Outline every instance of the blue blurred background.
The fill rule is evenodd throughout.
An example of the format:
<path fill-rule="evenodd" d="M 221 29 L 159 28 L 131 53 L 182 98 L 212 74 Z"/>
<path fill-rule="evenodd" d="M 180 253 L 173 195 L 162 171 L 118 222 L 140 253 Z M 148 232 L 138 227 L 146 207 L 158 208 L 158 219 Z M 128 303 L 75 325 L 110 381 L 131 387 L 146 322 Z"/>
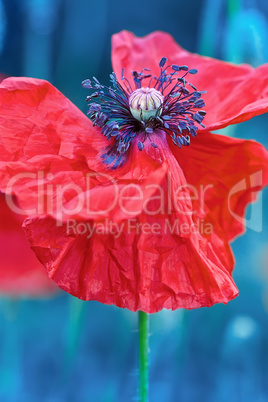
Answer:
<path fill-rule="evenodd" d="M 107 83 L 111 71 L 110 40 L 112 34 L 126 28 L 139 36 L 155 30 L 163 30 L 172 34 L 178 43 L 188 50 L 238 63 L 246 62 L 256 66 L 268 61 L 268 2 L 264 0 L 176 0 L 135 2 L 99 0 L 95 2 L 87 0 L 0 0 L 0 72 L 7 75 L 30 76 L 49 80 L 80 108 L 85 111 L 85 93 L 80 84 L 83 79 L 94 76 Z M 0 300 L 0 402 L 82 402 L 135 401 L 137 396 L 138 368 L 137 315 L 125 310 L 92 302 L 82 302 L 60 291 L 54 296 L 32 299 L 2 296 Z M 236 263 L 234 277 L 241 295 L 226 306 L 222 305 L 191 311 L 162 312 L 151 316 L 150 341 L 150 401 L 155 402 L 226 402 L 268 401 L 268 239 L 268 191 L 264 192 L 257 205 L 262 214 L 263 228 L 261 232 L 250 230 L 233 244 Z M 262 116 L 225 131 L 225 134 L 255 139 L 267 146 L 267 132 L 268 116 Z"/>

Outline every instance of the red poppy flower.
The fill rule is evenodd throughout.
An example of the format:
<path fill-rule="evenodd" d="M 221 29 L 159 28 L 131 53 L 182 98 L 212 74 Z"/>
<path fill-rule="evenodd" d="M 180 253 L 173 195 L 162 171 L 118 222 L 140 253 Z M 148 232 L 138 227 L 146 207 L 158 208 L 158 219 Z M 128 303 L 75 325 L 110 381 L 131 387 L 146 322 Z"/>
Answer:
<path fill-rule="evenodd" d="M 45 265 L 51 278 L 63 289 L 78 297 L 151 313 L 167 308 L 195 308 L 221 302 L 226 303 L 239 294 L 231 276 L 234 263 L 229 241 L 244 231 L 244 216 L 246 205 L 255 199 L 256 194 L 268 181 L 268 159 L 266 150 L 257 142 L 233 139 L 210 133 L 209 131 L 244 121 L 268 110 L 268 65 L 255 70 L 248 65 L 238 66 L 191 54 L 179 47 L 168 34 L 157 32 L 140 39 L 127 31 L 113 37 L 112 59 L 115 73 L 110 76 L 114 88 L 103 87 L 96 79 L 84 81 L 84 87 L 93 88 L 95 92 L 88 96 L 90 120 L 48 82 L 34 79 L 16 78 L 5 80 L 0 87 L 1 126 L 0 161 L 0 183 L 2 191 L 16 195 L 19 206 L 31 215 L 25 222 L 25 229 L 31 245 L 40 261 Z M 203 123 L 205 101 L 207 114 Z"/>
<path fill-rule="evenodd" d="M 36 258 L 34 253 L 30 249 L 22 227 L 23 217 L 11 211 L 6 202 L 4 194 L 0 194 L 0 241 L 1 245 L 0 254 L 0 294 L 16 297 L 36 297 L 44 296 L 56 291 L 57 288 L 53 282 L 48 278 L 45 270 L 41 263 Z"/>

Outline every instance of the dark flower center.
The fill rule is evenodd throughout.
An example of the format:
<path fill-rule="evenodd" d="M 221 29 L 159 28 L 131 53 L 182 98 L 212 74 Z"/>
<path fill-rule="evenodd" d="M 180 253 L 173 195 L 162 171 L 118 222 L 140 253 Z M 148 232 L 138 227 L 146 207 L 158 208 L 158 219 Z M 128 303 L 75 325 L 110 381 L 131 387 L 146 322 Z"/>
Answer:
<path fill-rule="evenodd" d="M 150 140 L 150 134 L 159 129 L 165 131 L 172 139 L 174 144 L 180 146 L 190 144 L 190 136 L 195 137 L 198 129 L 197 125 L 204 127 L 202 123 L 206 112 L 201 109 L 206 105 L 201 97 L 206 91 L 199 91 L 185 78 L 189 74 L 196 74 L 197 70 L 177 65 L 165 66 L 168 59 L 164 57 L 159 61 L 160 73 L 158 77 L 151 75 L 149 70 L 144 68 L 141 72 L 132 72 L 135 89 L 124 75 L 124 68 L 121 77 L 124 87 L 119 82 L 114 72 L 110 76 L 112 87 L 103 86 L 94 76 L 92 81 L 88 79 L 81 84 L 86 88 L 95 90 L 87 99 L 89 105 L 88 114 L 94 125 L 99 127 L 108 140 L 112 140 L 112 144 L 107 149 L 102 157 L 103 161 L 112 168 L 116 168 L 122 165 L 126 158 L 128 150 L 133 139 L 138 138 L 137 145 L 142 152 L 145 140 Z M 158 146 L 151 141 L 153 148 Z M 146 79 L 147 85 L 141 86 Z"/>

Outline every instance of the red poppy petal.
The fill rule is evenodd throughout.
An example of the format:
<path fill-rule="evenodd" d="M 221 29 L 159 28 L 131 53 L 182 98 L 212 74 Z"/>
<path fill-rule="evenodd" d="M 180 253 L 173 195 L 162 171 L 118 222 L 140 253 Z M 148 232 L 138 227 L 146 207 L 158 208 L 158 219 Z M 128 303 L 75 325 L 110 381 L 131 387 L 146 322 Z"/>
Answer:
<path fill-rule="evenodd" d="M 193 235 L 186 240 L 175 233 L 171 233 L 166 227 L 166 216 L 155 219 L 125 221 L 121 223 L 122 231 L 118 230 L 116 234 L 105 233 L 101 226 L 96 226 L 94 234 L 90 235 L 89 228 L 86 234 L 68 235 L 66 226 L 56 227 L 55 221 L 50 218 L 40 220 L 32 218 L 25 221 L 25 229 L 31 245 L 40 261 L 45 265 L 51 278 L 64 290 L 80 298 L 87 300 L 96 300 L 103 303 L 116 305 L 133 311 L 140 310 L 150 313 L 156 312 L 164 308 L 172 309 L 183 308 L 189 309 L 212 305 L 221 302 L 225 303 L 237 296 L 238 293 L 230 274 L 216 254 L 225 254 L 225 246 L 215 240 L 214 245 L 199 235 Z M 151 224 L 160 225 L 160 232 L 152 233 L 151 230 L 158 230 Z M 84 222 L 79 225 L 93 225 L 89 222 Z"/>
<path fill-rule="evenodd" d="M 119 79 L 120 77 L 121 79 L 122 69 L 125 68 L 125 76 L 132 81 L 132 71 L 140 71 L 144 68 L 149 68 L 152 75 L 159 75 L 159 62 L 162 57 L 167 57 L 169 63 L 173 56 L 179 52 L 189 54 L 181 48 L 180 48 L 169 34 L 157 31 L 141 38 L 127 31 L 123 31 L 112 36 L 112 61 L 113 69 Z"/>
<path fill-rule="evenodd" d="M 219 73 L 225 78 L 216 78 L 213 83 L 213 87 L 207 85 L 206 90 L 209 92 L 203 96 L 206 103 L 205 109 L 208 113 L 204 121 L 206 129 L 210 131 L 226 127 L 231 124 L 237 124 L 250 119 L 255 116 L 268 112 L 268 64 L 250 70 L 246 73 L 236 71 L 245 67 L 226 64 Z"/>
<path fill-rule="evenodd" d="M 213 224 L 214 229 L 220 237 L 230 240 L 243 232 L 245 227 L 250 227 L 257 230 L 261 222 L 254 220 L 254 215 L 250 221 L 245 218 L 246 205 L 255 200 L 258 191 L 268 184 L 268 154 L 264 147 L 256 142 L 232 138 L 207 132 L 203 132 L 194 139 L 189 147 L 181 149 L 173 147 L 173 152 L 184 172 L 187 182 L 191 186 L 193 194 L 193 207 L 195 219 L 202 219 Z"/>
<path fill-rule="evenodd" d="M 50 84 L 45 81 L 27 78 L 11 78 L 4 81 L 0 88 L 0 98 L 2 114 L 0 118 L 0 125 L 3 129 L 1 134 L 0 153 L 0 178 L 1 188 L 3 192 L 16 195 L 20 207 L 26 215 L 47 213 L 54 216 L 58 219 L 64 219 L 64 213 L 62 209 L 66 206 L 66 219 L 73 217 L 78 219 L 87 214 L 87 219 L 102 219 L 107 216 L 107 212 L 95 216 L 86 210 L 87 205 L 88 177 L 95 176 L 91 198 L 91 209 L 106 210 L 113 198 L 113 186 L 109 186 L 109 177 L 116 182 L 119 188 L 137 181 L 146 200 L 154 191 L 145 191 L 144 186 L 152 182 L 156 184 L 160 183 L 166 173 L 166 167 L 157 161 L 150 161 L 147 157 L 142 162 L 142 154 L 138 151 L 136 156 L 129 159 L 123 167 L 115 170 L 109 170 L 99 157 L 110 144 L 97 127 L 93 127 L 91 122 L 75 106 Z M 84 206 L 72 213 L 71 208 L 83 197 Z M 139 209 L 139 205 L 130 201 L 129 207 L 134 211 Z M 120 220 L 122 211 L 112 211 Z"/>
<path fill-rule="evenodd" d="M 125 219 L 132 218 L 141 214 L 143 210 L 147 211 L 151 215 L 156 215 L 159 209 L 163 213 L 167 213 L 168 211 L 179 219 L 182 224 L 190 225 L 192 222 L 192 208 L 191 199 L 183 172 L 171 151 L 167 142 L 165 132 L 158 131 L 150 135 L 150 140 L 145 141 L 143 151 L 139 151 L 135 141 L 133 142 L 131 152 L 128 157 L 128 161 L 123 169 L 116 171 L 116 176 L 109 178 L 108 172 L 104 174 L 107 180 L 87 191 L 87 193 L 82 197 L 90 202 L 90 212 L 87 207 L 88 203 L 84 203 L 83 209 L 68 216 L 77 219 L 92 219 L 96 220 L 105 219 L 109 219 L 115 222 Z M 72 210 L 79 202 L 79 195 L 66 206 Z M 103 174 L 99 174 L 100 180 Z"/>
<path fill-rule="evenodd" d="M 133 146 L 133 154 L 136 150 L 136 156 L 131 156 L 123 168 L 119 168 L 115 171 L 93 172 L 81 165 L 81 171 L 72 171 L 72 165 L 70 161 L 49 155 L 45 156 L 35 164 L 34 158 L 24 163 L 2 163 L 0 174 L 3 189 L 6 193 L 17 195 L 19 206 L 10 201 L 10 208 L 21 215 L 44 214 L 49 214 L 61 220 L 72 219 L 90 219 L 101 220 L 109 217 L 114 220 L 125 219 L 140 213 L 144 204 L 155 192 L 155 187 L 161 184 L 167 173 L 167 165 L 162 161 L 160 163 L 147 157 L 145 153 L 139 152 L 137 146 Z M 77 170 L 80 165 L 76 165 Z M 104 170 L 105 165 L 101 168 Z"/>
<path fill-rule="evenodd" d="M 56 291 L 57 287 L 47 276 L 47 272 L 37 259 L 35 255 L 30 249 L 26 238 L 22 228 L 23 219 L 18 215 L 14 214 L 7 206 L 4 195 L 0 193 L 0 241 L 1 245 L 0 252 L 0 293 L 6 295 L 17 297 L 22 296 L 41 297 Z"/>
<path fill-rule="evenodd" d="M 137 216 L 142 212 L 144 204 L 153 196 L 156 191 L 156 187 L 160 186 L 166 175 L 167 171 L 167 165 L 163 164 L 155 167 L 150 171 L 139 168 L 137 177 L 137 172 L 133 166 L 129 169 L 129 173 L 117 178 L 110 176 L 109 173 L 100 173 L 89 175 L 85 185 L 81 186 L 82 191 L 77 193 L 69 202 L 63 202 L 64 212 L 62 212 L 61 203 L 58 204 L 58 214 L 53 214 L 60 220 L 65 221 L 71 219 L 81 220 L 82 219 L 100 221 L 107 219 L 117 222 L 128 218 Z M 91 179 L 98 181 L 96 185 L 91 188 Z M 150 166 L 150 160 L 148 160 L 147 167 Z M 86 188 L 85 192 L 82 188 Z"/>
<path fill-rule="evenodd" d="M 1 83 L 0 88 L 0 105 L 1 109 L 0 126 L 2 128 L 1 143 L 1 160 L 12 161 L 24 161 L 33 158 L 37 155 L 57 155 L 73 159 L 78 159 L 78 153 L 81 160 L 83 156 L 94 158 L 98 154 L 99 150 L 107 146 L 107 141 L 101 133 L 99 129 L 93 127 L 91 121 L 73 104 L 61 93 L 47 81 L 30 78 L 8 78 Z"/>
<path fill-rule="evenodd" d="M 112 61 L 114 70 L 118 77 L 121 78 L 122 68 L 125 68 L 125 76 L 132 81 L 131 72 L 135 70 L 140 71 L 145 67 L 150 69 L 153 75 L 159 75 L 159 70 L 158 63 L 163 56 L 168 58 L 168 64 L 186 65 L 190 68 L 194 68 L 198 70 L 198 74 L 192 76 L 188 75 L 187 79 L 200 90 L 206 90 L 208 94 L 202 95 L 206 104 L 205 110 L 208 111 L 204 121 L 207 130 L 213 130 L 244 121 L 249 119 L 256 115 L 262 114 L 268 112 L 268 65 L 263 65 L 255 70 L 250 65 L 235 65 L 207 57 L 203 57 L 189 52 L 180 47 L 169 34 L 162 32 L 155 32 L 142 38 L 138 38 L 128 31 L 123 31 L 113 36 L 112 41 Z"/>
<path fill-rule="evenodd" d="M 52 85 L 45 81 L 31 78 L 7 78 L 0 86 L 0 106 L 1 110 L 0 119 L 1 136 L 0 141 L 0 175 L 1 191 L 16 195 L 19 203 L 23 209 L 31 209 L 36 207 L 36 194 L 41 185 L 45 186 L 50 185 L 74 183 L 85 174 L 94 170 L 97 165 L 96 160 L 101 152 L 106 148 L 108 143 L 105 137 L 101 134 L 99 129 L 93 127 L 91 121 Z"/>

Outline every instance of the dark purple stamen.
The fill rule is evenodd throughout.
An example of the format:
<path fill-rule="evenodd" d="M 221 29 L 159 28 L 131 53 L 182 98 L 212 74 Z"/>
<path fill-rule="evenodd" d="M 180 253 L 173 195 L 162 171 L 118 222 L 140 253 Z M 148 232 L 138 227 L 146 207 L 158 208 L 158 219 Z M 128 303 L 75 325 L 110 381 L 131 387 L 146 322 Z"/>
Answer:
<path fill-rule="evenodd" d="M 121 77 L 124 87 L 119 82 L 114 72 L 110 76 L 112 88 L 102 85 L 94 76 L 92 80 L 88 79 L 82 82 L 83 87 L 95 90 L 87 99 L 89 105 L 88 114 L 94 125 L 100 127 L 103 134 L 108 140 L 112 140 L 112 144 L 102 156 L 102 160 L 114 170 L 125 162 L 130 145 L 133 139 L 138 137 L 137 148 L 142 151 L 146 140 L 150 140 L 150 134 L 159 129 L 165 131 L 171 138 L 174 144 L 180 147 L 190 145 L 190 136 L 195 137 L 198 129 L 197 124 L 204 128 L 203 122 L 206 112 L 200 109 L 206 106 L 201 96 L 207 91 L 198 91 L 185 77 L 189 74 L 197 74 L 197 69 L 190 69 L 184 65 L 180 66 L 176 65 L 166 66 L 167 58 L 163 57 L 159 62 L 160 72 L 158 77 L 150 75 L 148 69 L 144 69 L 140 72 L 134 71 L 133 75 L 134 89 L 124 74 L 124 68 Z M 133 117 L 129 104 L 129 98 L 132 93 L 142 87 L 153 88 L 161 93 L 164 98 L 160 115 L 159 110 L 147 120 L 140 121 Z M 155 143 L 150 142 L 153 147 L 158 147 Z M 148 80 L 147 86 L 143 83 Z"/>

